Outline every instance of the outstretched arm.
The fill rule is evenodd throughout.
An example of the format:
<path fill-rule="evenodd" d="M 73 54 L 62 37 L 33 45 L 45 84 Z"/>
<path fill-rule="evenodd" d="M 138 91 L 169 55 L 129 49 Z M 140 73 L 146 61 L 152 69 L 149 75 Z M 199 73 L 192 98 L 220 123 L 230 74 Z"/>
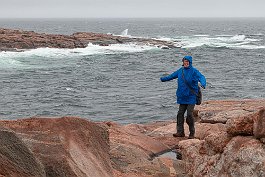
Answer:
<path fill-rule="evenodd" d="M 180 70 L 178 70 L 173 73 L 167 76 L 163 77 L 162 77 L 159 79 L 163 82 L 172 80 L 177 78 L 178 76 L 178 71 Z"/>
<path fill-rule="evenodd" d="M 206 79 L 204 75 L 203 75 L 198 71 L 197 70 L 197 74 L 199 78 L 198 79 L 201 84 L 201 85 L 205 90 L 206 86 Z"/>

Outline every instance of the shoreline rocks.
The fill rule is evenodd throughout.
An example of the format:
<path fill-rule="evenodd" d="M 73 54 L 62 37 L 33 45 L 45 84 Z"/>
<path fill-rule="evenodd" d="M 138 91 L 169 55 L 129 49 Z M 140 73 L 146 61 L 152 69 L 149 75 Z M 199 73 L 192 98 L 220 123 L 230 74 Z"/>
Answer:
<path fill-rule="evenodd" d="M 176 48 L 175 44 L 172 42 L 163 41 L 154 39 L 128 37 L 116 36 L 109 34 L 104 34 L 88 32 L 78 32 L 71 35 L 48 34 L 42 33 L 37 33 L 33 31 L 27 31 L 10 29 L 6 29 L 0 28 L 0 51 L 17 51 L 17 52 L 30 49 L 43 48 L 47 47 L 50 48 L 70 48 L 68 49 L 77 48 L 84 48 L 90 43 L 103 46 L 107 46 L 111 44 L 130 43 L 136 43 L 140 44 L 156 46 L 165 49 Z"/>
<path fill-rule="evenodd" d="M 195 124 L 196 132 L 194 140 L 186 137 L 176 138 L 171 135 L 176 131 L 176 121 L 151 122 L 146 124 L 133 124 L 123 125 L 113 122 L 93 122 L 86 119 L 74 117 L 50 118 L 30 118 L 15 120 L 0 120 L 0 161 L 3 168 L 0 168 L 0 174 L 4 176 L 72 176 L 103 177 L 107 176 L 120 177 L 152 177 L 199 176 L 265 176 L 265 129 L 264 125 L 265 113 L 265 99 L 253 99 L 249 100 L 228 100 L 206 101 L 195 109 L 198 120 Z M 160 155 L 166 152 L 174 153 L 179 158 Z M 188 135 L 188 127 L 185 123 L 185 134 Z M 219 118 L 227 121 L 219 121 Z"/>

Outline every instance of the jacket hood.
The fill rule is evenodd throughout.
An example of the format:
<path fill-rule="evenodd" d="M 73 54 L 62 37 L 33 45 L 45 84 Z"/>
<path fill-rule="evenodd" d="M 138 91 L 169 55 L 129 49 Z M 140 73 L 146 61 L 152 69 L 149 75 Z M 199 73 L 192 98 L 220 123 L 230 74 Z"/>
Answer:
<path fill-rule="evenodd" d="M 192 67 L 192 56 L 183 56 L 185 57 L 181 60 L 183 61 L 184 59 L 189 61 L 189 68 Z"/>

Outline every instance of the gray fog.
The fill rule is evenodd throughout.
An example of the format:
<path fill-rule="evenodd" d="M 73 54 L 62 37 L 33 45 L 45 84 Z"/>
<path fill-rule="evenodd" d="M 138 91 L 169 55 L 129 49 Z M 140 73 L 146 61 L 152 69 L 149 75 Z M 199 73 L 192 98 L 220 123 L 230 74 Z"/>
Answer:
<path fill-rule="evenodd" d="M 107 18 L 128 18 L 154 17 L 152 18 L 161 17 L 173 17 L 171 18 L 180 17 L 265 17 L 265 0 L 191 0 L 0 0 L 1 3 L 0 8 L 0 18 Z"/>

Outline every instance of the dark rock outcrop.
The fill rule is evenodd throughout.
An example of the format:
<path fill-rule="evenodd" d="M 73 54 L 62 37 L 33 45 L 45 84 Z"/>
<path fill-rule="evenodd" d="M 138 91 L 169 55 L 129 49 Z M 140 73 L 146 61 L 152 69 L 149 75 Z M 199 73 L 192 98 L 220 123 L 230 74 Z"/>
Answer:
<path fill-rule="evenodd" d="M 94 33 L 90 32 L 81 32 L 75 33 L 71 35 L 65 35 L 37 33 L 32 31 L 15 30 L 9 29 L 4 29 L 0 28 L 0 51 L 20 51 L 28 49 L 45 48 L 45 47 L 52 48 L 82 48 L 86 47 L 89 43 L 98 44 L 96 45 L 106 46 L 111 44 L 126 43 L 136 43 L 148 45 L 153 45 L 159 47 L 164 46 L 170 48 L 175 48 L 174 43 L 170 42 L 152 39 L 138 38 L 131 38 L 127 37 L 115 36 L 107 34 Z"/>

